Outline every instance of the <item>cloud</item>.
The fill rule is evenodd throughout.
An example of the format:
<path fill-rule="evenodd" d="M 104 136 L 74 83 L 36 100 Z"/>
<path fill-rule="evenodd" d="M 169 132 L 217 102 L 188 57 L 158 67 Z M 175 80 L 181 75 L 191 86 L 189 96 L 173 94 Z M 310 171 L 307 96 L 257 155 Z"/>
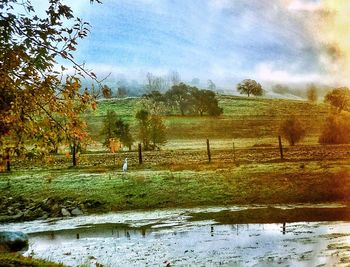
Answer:
<path fill-rule="evenodd" d="M 349 22 L 346 18 L 348 9 L 341 10 L 346 0 L 263 0 L 177 0 L 150 0 L 106 1 L 101 5 L 96 4 L 92 6 L 84 1 L 64 0 L 75 11 L 92 25 L 91 36 L 79 43 L 78 50 L 75 54 L 77 61 L 91 63 L 97 72 L 106 73 L 112 72 L 119 73 L 123 72 L 128 77 L 133 76 L 143 80 L 142 75 L 148 71 L 160 75 L 176 69 L 184 79 L 190 80 L 195 77 L 205 80 L 221 81 L 223 85 L 249 77 L 278 82 L 314 82 L 318 79 L 331 82 L 332 74 L 334 80 L 338 80 L 340 62 L 344 66 L 344 55 L 350 54 L 345 47 L 350 47 L 346 41 L 341 41 L 341 31 L 331 30 L 334 25 L 339 29 L 342 21 Z M 334 11 L 330 17 L 325 17 L 325 9 L 332 7 Z M 46 1 L 32 0 L 41 4 Z M 338 14 L 337 20 L 333 13 Z M 328 23 L 330 27 L 323 27 Z"/>
<path fill-rule="evenodd" d="M 319 1 L 313 1 L 307 0 L 309 1 L 301 0 L 291 0 L 293 1 L 288 1 L 287 6 L 289 10 L 294 11 L 305 11 L 312 12 L 317 11 L 322 9 L 322 3 Z"/>

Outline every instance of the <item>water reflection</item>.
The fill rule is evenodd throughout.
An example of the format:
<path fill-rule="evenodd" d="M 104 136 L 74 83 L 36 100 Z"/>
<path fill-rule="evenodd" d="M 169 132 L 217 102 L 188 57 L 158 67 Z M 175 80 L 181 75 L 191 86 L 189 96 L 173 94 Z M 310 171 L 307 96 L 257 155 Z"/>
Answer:
<path fill-rule="evenodd" d="M 38 256 L 60 261 L 68 265 L 76 266 L 83 263 L 79 259 L 88 259 L 92 265 L 96 262 L 112 266 L 126 266 L 161 265 L 165 262 L 175 265 L 202 265 L 210 261 L 211 265 L 217 266 L 221 264 L 226 266 L 237 265 L 251 266 L 256 265 L 272 266 L 277 265 L 304 266 L 314 266 L 338 259 L 342 255 L 346 255 L 347 251 L 336 245 L 348 241 L 350 236 L 350 223 L 289 223 L 287 232 L 287 223 L 280 224 L 247 224 L 221 225 L 217 224 L 205 225 L 177 226 L 168 228 L 160 227 L 132 227 L 128 225 L 101 225 L 85 227 L 62 231 L 51 231 L 31 234 L 31 249 Z M 336 254 L 329 248 L 338 249 Z M 51 239 L 57 242 L 45 242 Z M 336 259 L 332 255 L 338 255 Z"/>
<path fill-rule="evenodd" d="M 168 263 L 172 266 L 201 266 L 207 264 L 213 266 L 262 266 L 299 266 L 336 265 L 342 260 L 350 259 L 350 254 L 347 250 L 350 238 L 350 223 L 344 222 L 302 222 L 298 223 L 284 222 L 265 224 L 220 224 L 216 221 L 210 220 L 203 220 L 191 221 L 184 211 L 177 211 L 171 212 L 145 212 L 141 214 L 132 213 L 69 219 L 53 222 L 34 222 L 8 225 L 3 227 L 19 230 L 23 229 L 29 234 L 30 242 L 29 256 L 32 251 L 35 256 L 58 261 L 70 266 L 96 266 L 96 263 L 108 266 L 143 266 L 147 265 L 164 266 Z"/>
<path fill-rule="evenodd" d="M 42 239 L 51 240 L 60 240 L 75 239 L 92 238 L 97 237 L 95 238 L 103 237 L 107 238 L 111 237 L 120 238 L 125 238 L 129 239 L 133 237 L 139 237 L 146 238 L 149 233 L 155 232 L 149 227 L 132 227 L 125 225 L 116 225 L 107 224 L 103 225 L 92 225 L 79 227 L 74 229 L 70 229 L 53 231 L 47 231 L 32 233 L 29 234 L 29 236 Z"/>

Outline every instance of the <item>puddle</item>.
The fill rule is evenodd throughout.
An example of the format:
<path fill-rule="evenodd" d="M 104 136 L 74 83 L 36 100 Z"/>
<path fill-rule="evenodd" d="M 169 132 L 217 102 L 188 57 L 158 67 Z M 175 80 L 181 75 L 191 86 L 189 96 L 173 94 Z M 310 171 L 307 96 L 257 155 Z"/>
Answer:
<path fill-rule="evenodd" d="M 126 212 L 94 216 L 85 216 L 60 220 L 48 221 L 38 221 L 0 225 L 0 230 L 23 231 L 29 235 L 30 243 L 29 250 L 24 254 L 47 259 L 73 266 L 83 265 L 95 267 L 97 262 L 105 266 L 165 266 L 169 263 L 173 266 L 271 266 L 279 265 L 284 266 L 350 266 L 350 222 L 344 221 L 331 221 L 278 223 L 220 224 L 209 216 L 202 220 L 194 220 L 190 215 L 220 212 L 234 213 L 244 210 L 264 209 L 264 206 L 256 206 L 252 209 L 248 207 L 225 207 L 165 210 L 142 212 Z M 301 209 L 306 208 L 307 212 L 315 208 L 344 208 L 339 206 L 324 206 L 316 206 L 278 207 L 286 210 Z"/>

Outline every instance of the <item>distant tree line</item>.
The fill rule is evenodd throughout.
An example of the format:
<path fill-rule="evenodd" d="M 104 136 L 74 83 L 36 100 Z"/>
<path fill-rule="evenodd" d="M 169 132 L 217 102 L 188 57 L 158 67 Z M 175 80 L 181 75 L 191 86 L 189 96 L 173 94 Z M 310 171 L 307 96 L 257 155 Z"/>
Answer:
<path fill-rule="evenodd" d="M 98 86 L 92 86 L 82 81 L 82 87 L 88 89 L 86 90 L 97 98 L 106 98 L 104 99 L 114 98 L 135 97 L 140 96 L 151 93 L 153 91 L 158 91 L 164 93 L 170 89 L 173 85 L 178 85 L 182 82 L 180 74 L 176 71 L 171 71 L 166 75 L 156 75 L 149 72 L 146 74 L 145 79 L 143 83 L 141 83 L 136 80 L 128 80 L 121 75 L 116 81 L 114 78 L 108 78 L 102 88 L 98 88 Z M 197 78 L 193 78 L 189 83 L 192 87 L 193 86 L 199 87 L 201 83 L 202 86 L 209 90 L 216 91 L 217 89 L 216 84 L 210 79 L 207 80 L 206 85 Z"/>
<path fill-rule="evenodd" d="M 213 91 L 204 89 L 199 89 L 196 87 L 187 85 L 183 83 L 180 83 L 173 86 L 163 94 L 159 91 L 154 90 L 146 94 L 144 94 L 144 98 L 153 103 L 163 105 L 167 107 L 167 113 L 177 113 L 183 116 L 186 115 L 198 115 L 202 116 L 206 114 L 210 116 L 218 116 L 223 113 L 223 109 L 219 107 L 218 102 L 216 95 Z"/>

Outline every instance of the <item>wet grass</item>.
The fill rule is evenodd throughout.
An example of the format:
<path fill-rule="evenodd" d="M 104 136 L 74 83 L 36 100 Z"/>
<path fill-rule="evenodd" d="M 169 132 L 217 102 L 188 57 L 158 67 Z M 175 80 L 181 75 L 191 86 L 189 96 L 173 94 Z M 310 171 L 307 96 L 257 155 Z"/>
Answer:
<path fill-rule="evenodd" d="M 305 202 L 316 203 L 337 201 L 346 202 L 350 193 L 350 176 L 346 170 L 349 166 L 347 160 L 343 161 L 317 162 L 303 163 L 302 168 L 299 162 L 283 162 L 242 164 L 242 165 L 215 163 L 210 164 L 204 163 L 183 166 L 179 165 L 138 167 L 131 168 L 127 174 L 107 168 L 97 171 L 92 167 L 70 169 L 19 171 L 0 176 L 0 194 L 17 198 L 21 197 L 39 202 L 49 197 L 64 199 L 72 199 L 80 201 L 93 200 L 101 202 L 102 206 L 92 212 L 118 211 L 123 210 L 163 208 L 174 207 L 188 207 L 214 205 L 282 203 L 296 203 Z"/>
<path fill-rule="evenodd" d="M 315 145 L 317 139 L 316 135 L 327 113 L 327 106 L 323 104 L 311 104 L 304 101 L 278 100 L 225 96 L 220 96 L 219 101 L 226 113 L 218 118 L 186 116 L 166 116 L 169 143 L 163 151 L 143 152 L 144 164 L 139 166 L 137 152 L 119 152 L 115 155 L 91 152 L 80 155 L 78 168 L 69 168 L 71 162 L 62 155 L 53 156 L 51 163 L 43 163 L 42 159 L 35 161 L 13 161 L 14 171 L 10 174 L 0 174 L 0 196 L 31 199 L 38 202 L 50 197 L 82 201 L 95 200 L 104 203 L 96 212 L 171 207 L 183 207 L 259 203 L 285 203 L 341 201 L 348 201 L 350 191 L 348 169 L 350 146 L 325 146 Z M 303 144 L 293 147 L 285 147 L 285 161 L 280 162 L 277 144 L 277 131 L 280 121 L 289 116 L 291 112 L 302 119 L 308 126 L 309 134 Z M 99 140 L 98 133 L 104 114 L 110 108 L 133 125 L 135 121 L 133 116 L 139 99 L 100 101 L 97 110 L 87 115 L 93 135 Z M 208 165 L 205 138 L 211 138 L 212 162 Z M 129 171 L 125 175 L 119 171 L 125 157 L 129 157 Z M 235 145 L 235 160 L 233 153 L 233 141 Z"/>

